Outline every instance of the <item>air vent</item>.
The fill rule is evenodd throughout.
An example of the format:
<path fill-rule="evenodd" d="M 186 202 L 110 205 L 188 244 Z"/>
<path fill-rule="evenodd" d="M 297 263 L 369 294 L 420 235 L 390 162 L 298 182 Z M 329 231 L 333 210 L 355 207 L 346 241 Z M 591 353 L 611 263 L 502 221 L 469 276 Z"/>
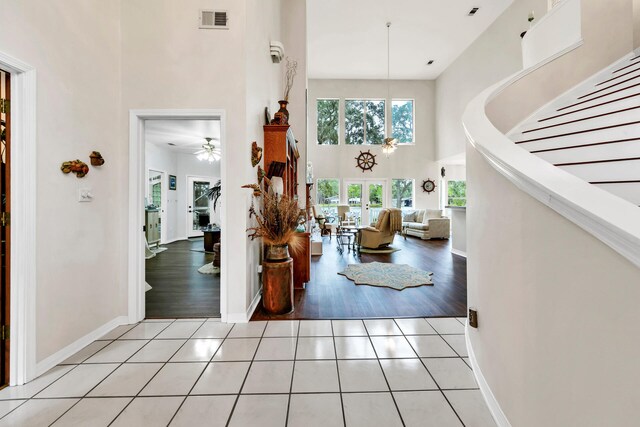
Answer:
<path fill-rule="evenodd" d="M 221 10 L 200 10 L 200 23 L 199 28 L 204 29 L 228 29 L 228 12 Z"/>
<path fill-rule="evenodd" d="M 477 13 L 479 9 L 478 7 L 475 7 L 473 8 L 469 11 L 468 16 L 473 16 Z"/>
<path fill-rule="evenodd" d="M 433 65 L 434 61 L 435 60 L 429 60 L 427 63 L 427 65 Z"/>

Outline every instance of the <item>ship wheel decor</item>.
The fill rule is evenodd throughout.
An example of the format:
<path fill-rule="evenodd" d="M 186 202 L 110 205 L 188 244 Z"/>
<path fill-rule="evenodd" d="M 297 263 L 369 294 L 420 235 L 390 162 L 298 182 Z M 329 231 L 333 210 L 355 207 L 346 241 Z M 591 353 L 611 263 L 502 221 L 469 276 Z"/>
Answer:
<path fill-rule="evenodd" d="M 361 169 L 363 173 L 368 170 L 372 171 L 373 167 L 377 164 L 375 158 L 376 156 L 369 151 L 363 152 L 362 150 L 359 155 L 355 158 L 357 162 L 356 168 L 357 167 Z"/>
<path fill-rule="evenodd" d="M 423 191 L 427 193 L 430 193 L 434 191 L 436 187 L 436 185 L 434 181 L 430 179 L 426 179 L 428 180 L 423 181 L 422 186 Z"/>

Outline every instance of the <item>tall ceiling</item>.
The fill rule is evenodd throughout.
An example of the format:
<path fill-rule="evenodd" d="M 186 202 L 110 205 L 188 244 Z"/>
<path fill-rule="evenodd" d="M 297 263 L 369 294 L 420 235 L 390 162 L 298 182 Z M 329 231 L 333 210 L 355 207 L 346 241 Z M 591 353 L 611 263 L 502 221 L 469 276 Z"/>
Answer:
<path fill-rule="evenodd" d="M 309 79 L 383 79 L 387 78 L 387 22 L 391 22 L 390 35 L 391 79 L 436 79 L 514 0 L 307 0 L 308 68 Z M 475 16 L 467 16 L 472 7 L 480 7 Z M 435 60 L 433 65 L 426 65 L 429 59 Z M 523 16 L 523 27 L 526 27 L 526 16 Z"/>
<path fill-rule="evenodd" d="M 217 120 L 148 120 L 145 124 L 145 141 L 163 148 L 178 152 L 193 154 L 201 149 L 206 137 L 214 138 L 212 142 L 215 146 L 220 144 L 220 122 Z"/>

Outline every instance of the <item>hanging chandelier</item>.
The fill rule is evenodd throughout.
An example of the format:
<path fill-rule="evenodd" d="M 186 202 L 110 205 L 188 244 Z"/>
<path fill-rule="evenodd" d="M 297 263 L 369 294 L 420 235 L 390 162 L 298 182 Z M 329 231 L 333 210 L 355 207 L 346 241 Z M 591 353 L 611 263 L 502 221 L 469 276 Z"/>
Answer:
<path fill-rule="evenodd" d="M 202 150 L 196 153 L 197 159 L 201 161 L 207 160 L 209 163 L 213 163 L 215 161 L 219 161 L 221 158 L 221 150 L 212 143 L 211 144 L 212 138 L 205 137 L 206 143 L 202 145 Z"/>
<path fill-rule="evenodd" d="M 390 92 L 390 30 L 391 22 L 386 22 L 387 32 L 387 100 L 389 103 L 391 99 Z M 391 130 L 391 134 L 384 139 L 382 146 L 382 151 L 385 155 L 387 157 L 394 152 L 397 148 L 397 139 L 394 138 L 392 134 L 392 128 Z"/>

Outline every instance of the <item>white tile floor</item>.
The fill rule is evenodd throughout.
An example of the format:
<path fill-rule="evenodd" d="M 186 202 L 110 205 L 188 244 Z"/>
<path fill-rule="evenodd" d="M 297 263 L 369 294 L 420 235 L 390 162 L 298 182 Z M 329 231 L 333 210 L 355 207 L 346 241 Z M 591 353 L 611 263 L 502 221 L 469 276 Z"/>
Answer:
<path fill-rule="evenodd" d="M 438 319 L 412 319 L 252 322 L 248 324 L 227 325 L 215 320 L 144 321 L 138 325 L 120 326 L 28 385 L 0 390 L 0 426 L 237 426 L 288 427 L 337 426 L 495 426 L 478 388 L 468 362 L 464 338 L 464 319 L 442 318 Z"/>

